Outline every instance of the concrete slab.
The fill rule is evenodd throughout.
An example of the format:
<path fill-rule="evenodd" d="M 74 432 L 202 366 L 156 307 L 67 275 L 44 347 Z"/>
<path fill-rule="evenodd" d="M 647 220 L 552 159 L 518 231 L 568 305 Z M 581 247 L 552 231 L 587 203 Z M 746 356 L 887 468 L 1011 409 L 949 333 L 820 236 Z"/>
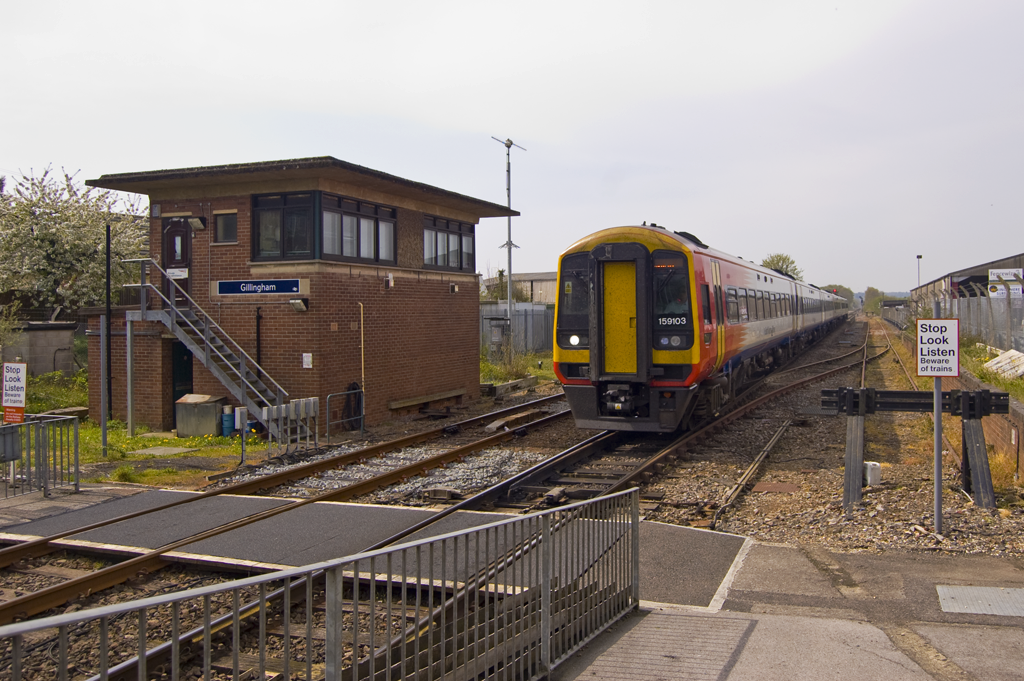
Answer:
<path fill-rule="evenodd" d="M 129 453 L 135 455 L 156 456 L 168 456 L 198 451 L 198 448 L 188 448 L 159 446 L 155 446 L 131 452 Z"/>
<path fill-rule="evenodd" d="M 705 607 L 710 605 L 745 541 L 743 537 L 693 528 L 643 521 L 640 527 L 640 561 L 641 599 L 654 602 Z"/>
<path fill-rule="evenodd" d="M 1007 627 L 931 624 L 918 624 L 911 627 L 919 634 L 961 668 L 978 679 L 989 681 L 1018 681 L 1024 672 L 1024 632 L 1019 625 L 1019 620 Z"/>
<path fill-rule="evenodd" d="M 731 591 L 752 591 L 781 594 L 787 594 L 828 598 L 841 598 L 842 596 L 811 562 L 799 548 L 759 544 L 754 543 L 731 585 Z"/>
<path fill-rule="evenodd" d="M 867 622 L 775 615 L 759 615 L 754 618 L 757 624 L 728 677 L 729 681 L 819 681 L 823 679 L 856 679 L 860 681 L 932 681 L 932 677 L 895 646 L 881 629 Z M 734 618 L 739 614 L 729 613 Z"/>

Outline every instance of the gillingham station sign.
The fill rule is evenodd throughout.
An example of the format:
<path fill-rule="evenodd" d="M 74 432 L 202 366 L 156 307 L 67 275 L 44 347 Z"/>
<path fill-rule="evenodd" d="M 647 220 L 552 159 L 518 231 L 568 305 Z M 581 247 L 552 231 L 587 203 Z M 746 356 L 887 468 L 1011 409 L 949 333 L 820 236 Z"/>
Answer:
<path fill-rule="evenodd" d="M 216 281 L 217 287 L 216 294 L 221 295 L 299 294 L 300 290 L 300 279 L 286 279 L 284 280 L 256 280 L 234 281 Z"/>
<path fill-rule="evenodd" d="M 918 319 L 917 324 L 917 375 L 938 377 L 949 376 L 959 376 L 959 319 Z"/>

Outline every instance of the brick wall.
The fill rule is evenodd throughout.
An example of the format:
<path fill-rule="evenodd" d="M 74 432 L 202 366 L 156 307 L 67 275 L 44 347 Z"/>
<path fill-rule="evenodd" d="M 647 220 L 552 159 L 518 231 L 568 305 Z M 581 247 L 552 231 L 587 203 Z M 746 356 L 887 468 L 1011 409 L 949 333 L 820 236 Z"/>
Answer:
<path fill-rule="evenodd" d="M 1024 432 L 1024 405 L 1011 397 L 1010 414 L 996 414 L 982 418 L 986 443 L 994 447 L 994 451 L 1004 455 L 1017 462 L 1017 474 L 1024 472 L 1020 459 L 1021 451 L 1020 437 Z M 1001 391 L 981 381 L 961 368 L 961 377 L 942 378 L 942 391 L 957 390 L 971 391 L 988 390 L 995 392 Z M 960 442 L 956 441 L 953 446 L 960 447 Z"/>
<path fill-rule="evenodd" d="M 256 308 L 262 313 L 260 358 L 263 368 L 294 398 L 320 396 L 323 419 L 327 395 L 345 391 L 352 382 L 360 383 L 364 354 L 367 424 L 377 423 L 400 414 L 388 410 L 388 403 L 464 388 L 469 399 L 479 396 L 479 304 L 475 274 L 427 271 L 422 268 L 422 213 L 399 208 L 396 229 L 397 267 L 323 262 L 256 264 L 250 263 L 250 200 L 247 195 L 206 200 L 157 201 L 164 215 L 184 213 L 207 217 L 207 229 L 193 233 L 190 295 L 252 358 L 256 359 Z M 169 428 L 173 417 L 171 374 L 171 337 L 162 323 L 135 323 L 136 335 L 135 419 L 151 427 Z M 296 313 L 282 296 L 210 296 L 210 281 L 298 277 L 309 282 L 309 311 Z M 113 364 L 115 416 L 125 418 L 124 308 L 114 312 Z M 214 211 L 237 209 L 238 241 L 234 244 L 212 244 L 215 233 Z M 196 359 L 193 364 L 193 392 L 231 398 L 228 390 Z M 90 406 L 99 413 L 99 337 L 89 336 L 90 366 L 96 379 L 90 381 Z M 151 256 L 160 263 L 162 218 L 151 219 Z M 100 310 L 88 310 L 90 328 L 98 330 Z M 302 368 L 302 353 L 313 355 L 313 369 Z M 384 279 L 389 272 L 394 276 L 395 288 L 385 290 Z M 360 302 L 363 306 L 364 330 L 360 332 Z M 451 282 L 460 285 L 458 293 L 450 293 Z"/>
<path fill-rule="evenodd" d="M 134 364 L 134 416 L 136 424 L 159 430 L 170 430 L 173 426 L 173 414 L 171 372 L 171 340 L 165 337 L 167 330 L 161 323 L 137 322 L 133 326 Z M 129 308 L 112 308 L 111 351 L 112 409 L 114 418 L 127 421 L 127 367 L 125 345 L 125 311 Z M 95 421 L 99 421 L 102 383 L 100 376 L 101 357 L 100 328 L 100 309 L 94 308 L 83 312 L 88 319 L 87 340 L 90 373 L 89 388 L 89 403 L 90 415 Z"/>

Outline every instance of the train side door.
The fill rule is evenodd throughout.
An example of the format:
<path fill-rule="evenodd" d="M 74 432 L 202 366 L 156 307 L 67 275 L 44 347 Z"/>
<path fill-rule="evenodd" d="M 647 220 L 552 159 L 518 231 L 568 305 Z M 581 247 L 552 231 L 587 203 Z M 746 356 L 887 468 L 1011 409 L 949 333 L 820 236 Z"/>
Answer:
<path fill-rule="evenodd" d="M 714 360 L 714 368 L 716 372 L 721 368 L 725 354 L 725 338 L 723 292 L 721 278 L 720 265 L 719 261 L 711 260 L 713 309 L 711 353 Z"/>

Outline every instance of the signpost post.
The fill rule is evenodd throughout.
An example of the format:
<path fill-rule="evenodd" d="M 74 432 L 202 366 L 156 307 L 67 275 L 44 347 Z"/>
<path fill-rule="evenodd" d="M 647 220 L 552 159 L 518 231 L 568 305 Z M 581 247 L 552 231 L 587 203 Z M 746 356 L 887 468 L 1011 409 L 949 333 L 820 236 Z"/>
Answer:
<path fill-rule="evenodd" d="M 27 385 L 27 365 L 23 363 L 3 363 L 3 386 L 2 393 L 3 421 L 9 424 L 17 424 L 24 423 L 24 416 L 26 403 Z"/>
<path fill-rule="evenodd" d="M 934 525 L 936 534 L 942 534 L 942 387 L 941 380 L 943 376 L 959 376 L 959 319 L 939 319 L 939 301 L 933 302 L 933 315 L 936 319 L 918 319 L 917 324 L 917 375 L 934 377 L 933 405 L 934 433 Z"/>

